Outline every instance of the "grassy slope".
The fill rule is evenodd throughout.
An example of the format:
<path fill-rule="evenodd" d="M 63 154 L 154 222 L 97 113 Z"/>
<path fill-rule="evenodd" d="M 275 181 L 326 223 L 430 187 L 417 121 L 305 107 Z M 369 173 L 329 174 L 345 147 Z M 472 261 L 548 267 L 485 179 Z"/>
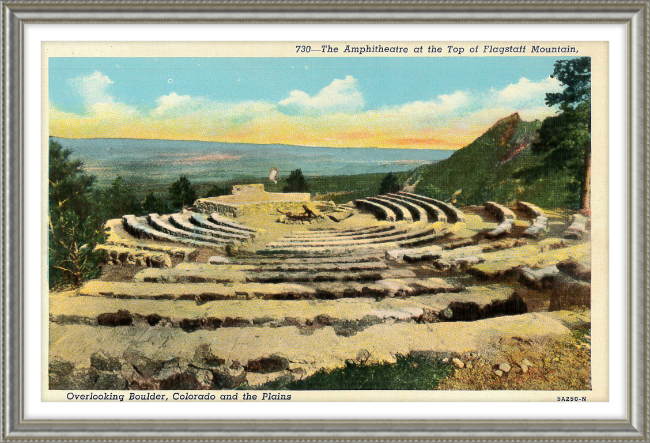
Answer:
<path fill-rule="evenodd" d="M 417 168 L 409 180 L 410 184 L 420 179 L 416 187 L 416 192 L 445 200 L 450 198 L 456 191 L 463 190 L 456 198 L 459 205 L 480 204 L 491 199 L 502 203 L 511 203 L 518 199 L 531 202 L 544 207 L 563 207 L 566 201 L 571 199 L 567 186 L 572 178 L 559 175 L 535 179 L 529 174 L 520 174 L 526 169 L 537 166 L 542 162 L 542 156 L 532 153 L 529 147 L 505 164 L 500 165 L 499 160 L 503 159 L 512 147 L 524 137 L 529 137 L 542 125 L 539 121 L 525 122 L 511 116 L 496 124 L 484 134 L 466 147 L 454 153 L 450 158 L 432 165 L 428 165 Z"/>

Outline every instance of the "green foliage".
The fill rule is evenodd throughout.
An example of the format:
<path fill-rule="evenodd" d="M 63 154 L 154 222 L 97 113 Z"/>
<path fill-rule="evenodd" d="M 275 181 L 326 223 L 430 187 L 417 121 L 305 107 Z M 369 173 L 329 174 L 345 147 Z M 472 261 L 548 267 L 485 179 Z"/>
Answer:
<path fill-rule="evenodd" d="M 192 187 L 190 182 L 186 176 L 181 176 L 178 180 L 171 185 L 168 192 L 172 207 L 177 209 L 191 204 L 196 200 L 197 196 L 196 191 Z"/>
<path fill-rule="evenodd" d="M 105 237 L 99 205 L 92 199 L 94 178 L 84 173 L 82 162 L 70 159 L 71 151 L 65 149 L 58 143 L 49 141 L 49 165 L 48 178 L 49 182 L 48 209 L 48 280 L 50 288 L 67 285 L 78 286 L 86 279 L 96 276 L 101 268 L 101 254 L 94 251 L 96 245 L 104 241 Z"/>
<path fill-rule="evenodd" d="M 510 121 L 504 121 L 496 125 L 465 148 L 457 151 L 449 158 L 431 165 L 425 165 L 413 171 L 410 183 L 419 180 L 415 192 L 442 200 L 449 200 L 457 191 L 462 190 L 455 198 L 459 206 L 482 204 L 489 200 L 494 200 L 504 204 L 512 203 L 518 199 L 529 201 L 543 207 L 562 207 L 572 189 L 566 185 L 573 180 L 569 173 L 545 175 L 531 172 L 543 163 L 543 157 L 532 152 L 532 144 L 541 125 L 540 121 L 530 122 L 518 121 L 516 125 L 511 124 L 516 120 L 513 116 Z M 504 162 L 514 150 L 521 146 L 525 148 L 515 156 Z M 511 138 L 504 140 L 504 134 L 511 134 Z"/>
<path fill-rule="evenodd" d="M 286 180 L 286 184 L 283 189 L 283 192 L 308 192 L 310 187 L 305 178 L 300 168 L 296 170 L 292 171 Z"/>
<path fill-rule="evenodd" d="M 128 214 L 141 214 L 142 207 L 136 196 L 132 191 L 131 187 L 127 185 L 122 177 L 118 176 L 111 184 L 108 188 L 104 189 L 101 194 L 102 204 L 104 211 L 104 218 L 109 219 L 118 218 Z"/>
<path fill-rule="evenodd" d="M 388 173 L 381 182 L 380 185 L 379 193 L 382 194 L 394 193 L 401 190 L 401 186 L 397 177 L 397 176 L 392 173 Z"/>
<path fill-rule="evenodd" d="M 146 195 L 144 200 L 142 204 L 142 214 L 149 214 L 154 213 L 163 214 L 172 212 L 168 202 L 163 198 L 156 195 L 152 192 L 151 192 Z"/>
<path fill-rule="evenodd" d="M 406 356 L 398 355 L 396 363 L 371 364 L 348 361 L 344 368 L 329 370 L 322 369 L 311 376 L 301 380 L 280 380 L 262 385 L 253 389 L 320 390 L 434 390 L 442 380 L 451 374 L 451 366 L 423 356 L 413 355 Z M 245 389 L 252 389 L 249 385 Z"/>
<path fill-rule="evenodd" d="M 559 93 L 546 93 L 546 104 L 549 106 L 559 105 L 562 111 L 566 111 L 582 103 L 590 101 L 591 97 L 591 57 L 581 57 L 574 59 L 557 61 L 554 65 L 554 72 L 551 77 L 557 78 L 565 89 Z"/>
<path fill-rule="evenodd" d="M 226 185 L 218 185 L 216 184 L 211 187 L 207 191 L 204 196 L 205 198 L 222 196 L 225 195 L 230 195 L 231 193 L 231 187 Z"/>

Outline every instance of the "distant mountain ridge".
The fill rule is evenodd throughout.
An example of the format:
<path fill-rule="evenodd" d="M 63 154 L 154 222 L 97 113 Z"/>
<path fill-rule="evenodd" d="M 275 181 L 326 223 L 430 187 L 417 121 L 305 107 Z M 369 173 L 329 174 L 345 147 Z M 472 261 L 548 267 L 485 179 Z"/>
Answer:
<path fill-rule="evenodd" d="M 457 151 L 448 158 L 434 164 L 426 165 L 416 168 L 404 184 L 422 194 L 446 200 L 453 199 L 460 205 L 482 204 L 491 199 L 503 203 L 512 203 L 517 200 L 524 200 L 546 207 L 560 207 L 567 201 L 566 194 L 573 191 L 570 185 L 572 178 L 562 174 L 561 167 L 553 175 L 543 176 L 537 172 L 544 156 L 532 152 L 531 147 L 537 138 L 537 130 L 542 126 L 540 121 L 527 122 L 522 120 L 517 112 L 499 120 L 482 135 L 469 145 Z"/>

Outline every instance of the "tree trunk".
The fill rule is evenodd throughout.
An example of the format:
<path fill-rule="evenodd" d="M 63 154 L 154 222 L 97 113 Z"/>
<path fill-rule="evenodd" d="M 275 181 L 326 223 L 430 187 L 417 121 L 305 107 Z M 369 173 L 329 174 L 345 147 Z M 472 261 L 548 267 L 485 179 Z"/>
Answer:
<path fill-rule="evenodd" d="M 590 210 L 590 187 L 591 165 L 591 118 L 590 120 L 588 128 L 590 136 L 586 144 L 585 149 L 583 168 L 583 177 L 581 185 L 580 198 L 580 204 L 581 210 Z"/>

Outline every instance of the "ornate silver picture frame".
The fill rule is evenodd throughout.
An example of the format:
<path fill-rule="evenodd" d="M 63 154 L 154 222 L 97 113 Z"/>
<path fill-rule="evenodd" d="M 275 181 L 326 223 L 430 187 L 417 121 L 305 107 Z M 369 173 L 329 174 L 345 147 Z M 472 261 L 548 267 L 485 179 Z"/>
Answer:
<path fill-rule="evenodd" d="M 117 441 L 122 440 L 215 440 L 234 441 L 267 440 L 281 441 L 298 440 L 346 441 L 355 440 L 530 440 L 649 441 L 648 386 L 648 320 L 650 313 L 647 217 L 649 128 L 650 14 L 648 1 L 629 3 L 614 1 L 592 3 L 570 2 L 382 2 L 165 2 L 47 2 L 47 1 L 2 2 L 2 147 L 3 161 L 2 176 L 3 204 L 2 375 L 3 439 L 22 441 L 45 440 Z M 33 277 L 35 264 L 24 262 L 25 240 L 40 234 L 27 227 L 25 182 L 26 168 L 33 167 L 26 156 L 25 96 L 29 94 L 25 61 L 25 28 L 30 25 L 60 26 L 99 24 L 122 24 L 135 27 L 151 24 L 345 24 L 351 26 L 403 24 L 445 25 L 468 24 L 495 26 L 502 24 L 557 24 L 577 27 L 608 24 L 625 26 L 627 58 L 626 132 L 627 225 L 614 228 L 626 230 L 626 268 L 627 293 L 614 295 L 626 298 L 627 325 L 610 323 L 610 327 L 626 335 L 625 364 L 626 392 L 609 392 L 610 397 L 624 395 L 625 418 L 544 420 L 538 418 L 481 420 L 459 417 L 452 419 L 328 419 L 319 417 L 307 419 L 266 419 L 251 415 L 240 419 L 193 420 L 182 413 L 184 403 L 176 403 L 180 419 L 144 420 L 77 420 L 74 415 L 54 418 L 30 418 L 25 392 L 42 382 L 26 375 L 25 341 L 41 334 L 41 329 L 27 328 L 25 305 L 40 302 L 40 294 L 25 293 L 26 282 Z M 610 201 L 623 197 L 609 194 Z"/>

